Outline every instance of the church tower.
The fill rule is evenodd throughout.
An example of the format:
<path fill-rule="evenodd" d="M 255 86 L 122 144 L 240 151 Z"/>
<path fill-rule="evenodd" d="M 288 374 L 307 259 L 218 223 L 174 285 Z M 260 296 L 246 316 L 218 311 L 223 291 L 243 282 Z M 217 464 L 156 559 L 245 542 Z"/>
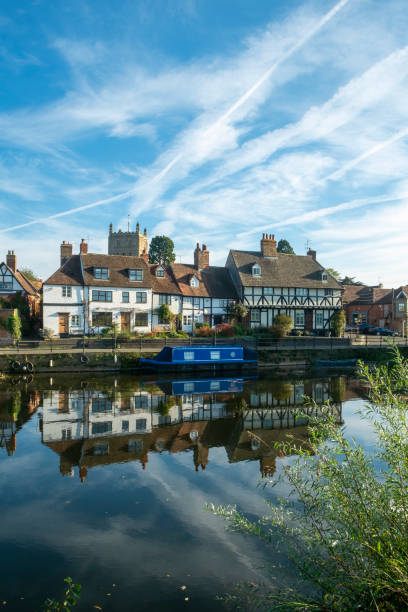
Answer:
<path fill-rule="evenodd" d="M 110 223 L 108 243 L 108 254 L 113 255 L 133 255 L 140 256 L 147 255 L 148 251 L 148 244 L 147 231 L 145 228 L 142 234 L 140 230 L 139 222 L 136 223 L 136 232 L 132 232 L 128 227 L 128 231 L 122 231 L 120 228 L 117 233 L 113 231 L 113 224 Z"/>

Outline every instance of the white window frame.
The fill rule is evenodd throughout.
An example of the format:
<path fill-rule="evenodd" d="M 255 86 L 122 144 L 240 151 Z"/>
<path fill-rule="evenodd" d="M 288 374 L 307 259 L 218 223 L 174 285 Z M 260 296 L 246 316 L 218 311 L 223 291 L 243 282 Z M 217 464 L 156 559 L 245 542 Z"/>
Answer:
<path fill-rule="evenodd" d="M 141 269 L 128 269 L 128 272 L 129 280 L 137 282 L 143 281 L 143 270 Z"/>
<path fill-rule="evenodd" d="M 261 277 L 261 268 L 259 264 L 255 263 L 252 267 L 252 276 L 259 277 Z"/>
<path fill-rule="evenodd" d="M 62 286 L 62 297 L 72 297 L 72 287 L 70 286 Z"/>
<path fill-rule="evenodd" d="M 195 276 L 193 276 L 190 281 L 190 286 L 193 287 L 199 287 L 199 281 L 197 277 Z"/>

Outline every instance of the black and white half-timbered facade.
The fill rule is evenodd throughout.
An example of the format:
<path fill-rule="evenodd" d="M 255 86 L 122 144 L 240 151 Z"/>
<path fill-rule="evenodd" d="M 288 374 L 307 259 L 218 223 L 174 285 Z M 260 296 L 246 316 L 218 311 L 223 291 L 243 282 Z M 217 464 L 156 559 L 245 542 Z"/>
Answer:
<path fill-rule="evenodd" d="M 274 235 L 263 234 L 260 252 L 231 250 L 226 264 L 241 301 L 249 309 L 249 320 L 251 327 L 267 327 L 273 324 L 274 318 L 279 314 L 286 314 L 292 318 L 295 328 L 300 330 L 319 331 L 329 330 L 331 317 L 342 308 L 342 287 L 316 260 L 316 252 L 311 250 L 304 256 L 278 253 Z"/>

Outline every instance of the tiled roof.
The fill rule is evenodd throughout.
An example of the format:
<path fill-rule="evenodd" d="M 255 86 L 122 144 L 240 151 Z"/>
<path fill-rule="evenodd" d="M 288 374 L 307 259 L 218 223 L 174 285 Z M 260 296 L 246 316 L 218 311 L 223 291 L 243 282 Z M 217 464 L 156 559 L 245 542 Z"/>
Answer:
<path fill-rule="evenodd" d="M 41 283 L 39 288 L 37 288 L 36 283 L 28 279 L 23 273 L 18 270 L 14 271 L 5 263 L 3 261 L 3 264 L 14 277 L 23 289 L 28 295 L 37 296 L 39 297 L 39 290 L 41 287 Z"/>
<path fill-rule="evenodd" d="M 392 289 L 386 289 L 379 287 L 373 287 L 357 285 L 344 285 L 343 302 L 345 305 L 350 304 L 369 304 L 392 303 L 392 296 L 393 294 Z"/>
<path fill-rule="evenodd" d="M 127 287 L 132 288 L 143 287 L 151 288 L 152 282 L 149 266 L 141 257 L 135 256 L 112 255 L 98 254 L 82 254 L 81 257 L 83 269 L 83 273 L 85 285 L 107 287 Z M 93 267 L 105 267 L 109 269 L 109 280 L 96 279 L 93 272 Z M 133 281 L 129 279 L 128 269 L 139 269 L 143 270 L 143 281 Z"/>
<path fill-rule="evenodd" d="M 223 267 L 211 266 L 199 271 L 193 264 L 176 264 L 172 263 L 170 267 L 182 294 L 186 296 L 201 297 L 208 297 L 224 299 L 238 299 L 237 294 L 227 269 Z M 191 287 L 190 282 L 193 276 L 196 276 L 199 281 L 199 287 Z"/>
<path fill-rule="evenodd" d="M 328 272 L 328 279 L 326 283 L 321 280 L 321 272 L 326 270 L 310 256 L 293 255 L 278 253 L 277 258 L 275 259 L 265 257 L 259 252 L 231 250 L 230 254 L 235 264 L 243 286 L 293 287 L 342 289 L 342 287 Z M 256 277 L 252 275 L 252 267 L 255 263 L 259 265 L 261 269 L 261 277 Z"/>
<path fill-rule="evenodd" d="M 173 294 L 180 295 L 181 292 L 174 277 L 172 273 L 171 267 L 164 268 L 164 267 L 157 264 L 150 264 L 150 269 L 152 285 L 152 288 L 155 293 L 169 294 Z M 156 277 L 156 271 L 158 267 L 162 267 L 165 271 L 165 277 Z"/>
<path fill-rule="evenodd" d="M 73 255 L 52 275 L 43 284 L 54 285 L 71 285 L 75 286 L 82 285 L 83 281 L 81 269 L 80 255 Z"/>

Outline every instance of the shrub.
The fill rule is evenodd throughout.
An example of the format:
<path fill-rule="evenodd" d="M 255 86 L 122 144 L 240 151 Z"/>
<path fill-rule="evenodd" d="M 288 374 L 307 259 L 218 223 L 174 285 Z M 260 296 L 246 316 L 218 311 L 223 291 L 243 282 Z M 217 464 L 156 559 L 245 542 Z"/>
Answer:
<path fill-rule="evenodd" d="M 381 366 L 374 369 L 360 366 L 360 377 L 369 390 L 370 403 L 361 413 L 374 431 L 376 451 L 367 454 L 364 448 L 346 437 L 344 429 L 335 424 L 328 409 L 323 418 L 310 420 L 308 446 L 300 448 L 293 439 L 277 445 L 281 454 L 297 453 L 298 457 L 290 464 L 284 464 L 280 478 L 289 489 L 289 495 L 277 505 L 273 500 L 268 501 L 271 513 L 256 522 L 244 516 L 233 507 L 210 508 L 227 519 L 234 528 L 263 539 L 279 551 L 283 551 L 303 582 L 288 589 L 279 588 L 274 580 L 263 592 L 259 590 L 259 598 L 266 609 L 293 610 L 358 610 L 392 612 L 408 609 L 408 503 L 407 494 L 408 472 L 408 424 L 407 419 L 408 361 L 402 358 L 397 349 L 393 349 L 393 361 L 390 367 Z"/>
<path fill-rule="evenodd" d="M 208 326 L 201 326 L 200 328 L 196 329 L 196 333 L 194 334 L 198 337 L 210 337 L 214 336 L 214 329 Z"/>
<path fill-rule="evenodd" d="M 330 324 L 331 324 L 331 331 L 332 329 L 334 335 L 338 337 L 343 336 L 344 334 L 344 330 L 346 323 L 346 317 L 344 311 L 341 310 L 332 316 Z"/>
<path fill-rule="evenodd" d="M 270 329 L 273 336 L 276 337 L 284 337 L 290 332 L 293 327 L 293 322 L 292 318 L 284 314 L 278 314 L 274 319 L 273 324 Z"/>
<path fill-rule="evenodd" d="M 231 325 L 227 323 L 216 324 L 215 328 L 217 335 L 221 336 L 222 337 L 232 337 L 235 335 L 235 331 L 232 325 Z"/>

